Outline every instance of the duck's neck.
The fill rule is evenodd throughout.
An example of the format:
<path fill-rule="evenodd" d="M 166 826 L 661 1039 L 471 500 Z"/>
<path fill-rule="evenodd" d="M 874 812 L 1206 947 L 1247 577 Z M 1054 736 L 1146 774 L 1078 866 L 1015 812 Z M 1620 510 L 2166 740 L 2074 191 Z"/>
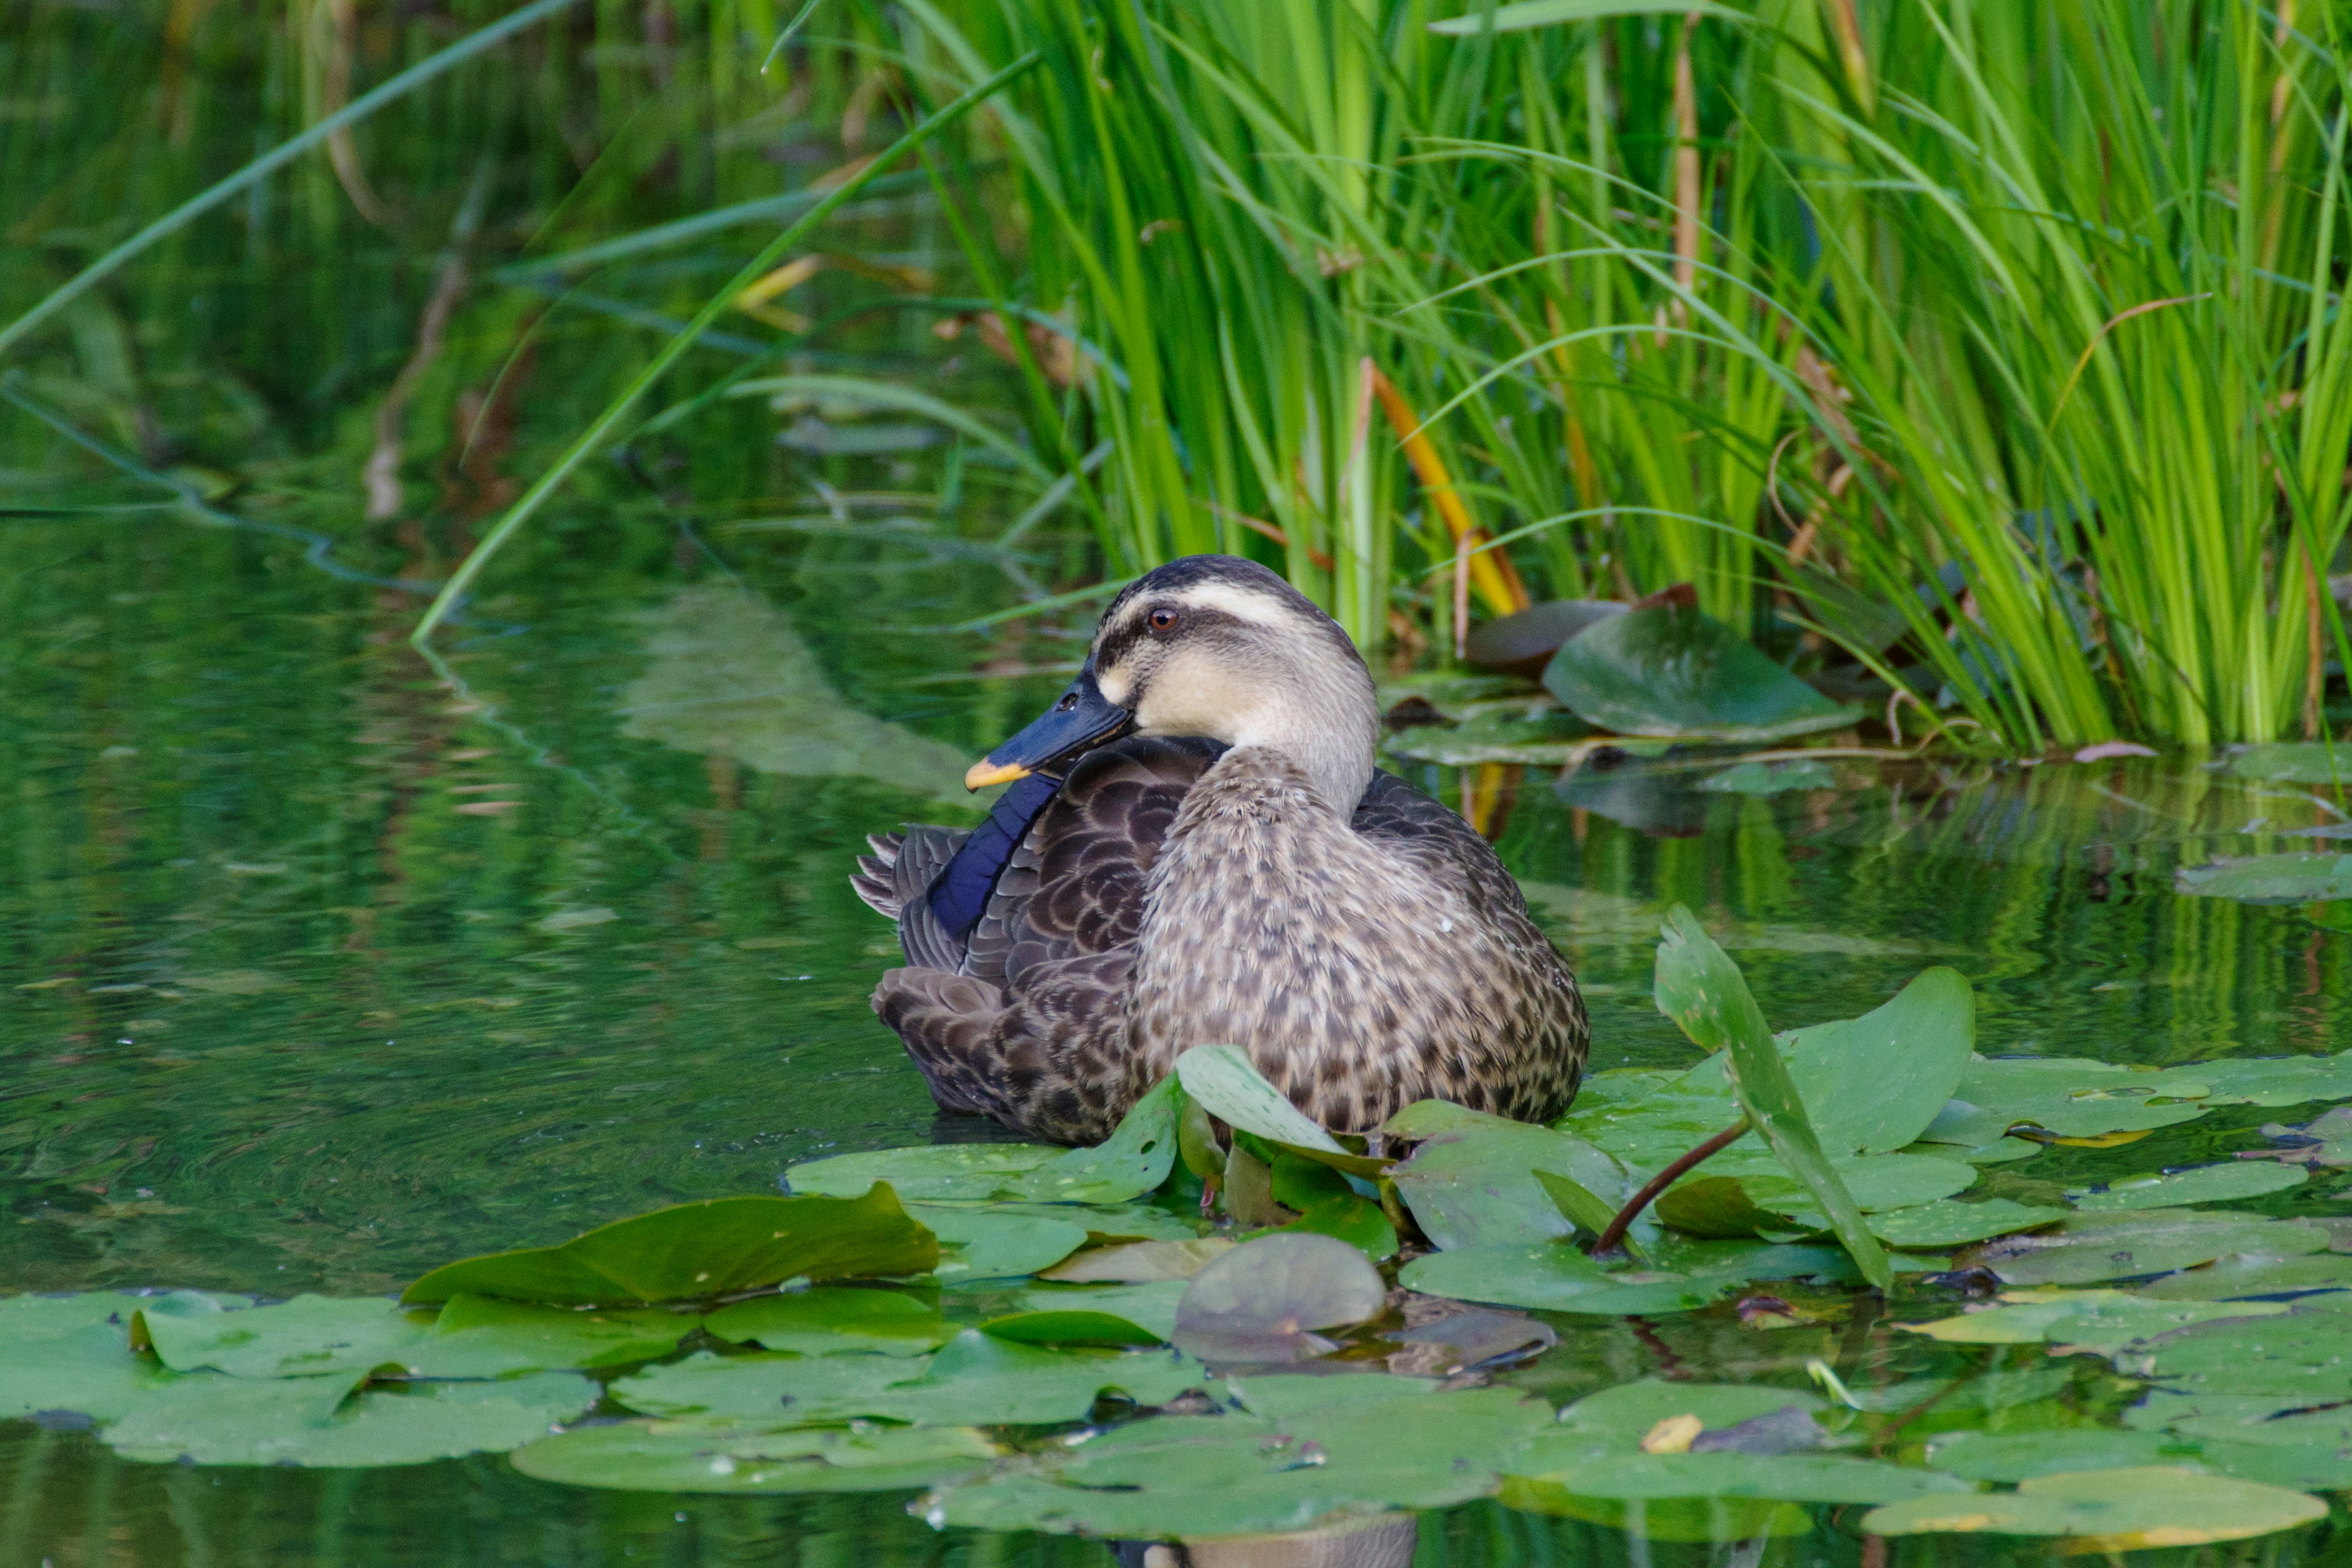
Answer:
<path fill-rule="evenodd" d="M 1325 724 L 1312 727 L 1268 726 L 1237 734 L 1219 768 L 1235 773 L 1281 771 L 1280 763 L 1302 775 L 1319 801 L 1342 824 L 1349 822 L 1374 776 L 1373 745 L 1377 733 L 1349 733 L 1355 726 Z"/>

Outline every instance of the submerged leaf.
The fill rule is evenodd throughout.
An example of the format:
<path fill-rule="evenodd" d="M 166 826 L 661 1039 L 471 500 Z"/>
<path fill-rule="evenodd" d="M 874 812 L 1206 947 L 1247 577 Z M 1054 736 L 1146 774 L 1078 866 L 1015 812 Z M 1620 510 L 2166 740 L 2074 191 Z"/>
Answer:
<path fill-rule="evenodd" d="M 984 1471 L 998 1450 L 971 1427 L 863 1428 L 850 1431 L 804 1428 L 761 1433 L 640 1421 L 611 1425 L 583 1426 L 526 1445 L 509 1456 L 515 1468 L 536 1479 L 561 1484 L 655 1492 L 709 1493 L 769 1493 L 908 1490 L 963 1480 Z"/>
<path fill-rule="evenodd" d="M 1312 1331 L 1353 1325 L 1378 1316 L 1385 1307 L 1386 1290 L 1380 1276 L 1357 1247 L 1326 1236 L 1285 1231 L 1247 1242 L 1199 1271 L 1180 1300 L 1172 1338 L 1182 1350 L 1204 1359 L 1225 1362 L 1280 1362 L 1312 1358 L 1331 1348 Z"/>
<path fill-rule="evenodd" d="M 1968 1431 L 1938 1435 L 1928 1441 L 1926 1461 L 1932 1468 L 1970 1479 L 2014 1483 L 2053 1474 L 2176 1463 L 2195 1458 L 2194 1446 L 2158 1433 L 2085 1427 L 2066 1427 L 2042 1430 Z"/>
<path fill-rule="evenodd" d="M 2248 1302 L 2230 1304 L 2155 1300 L 2120 1290 L 2031 1290 L 2006 1294 L 2001 1306 L 1902 1328 L 1944 1342 L 1990 1344 L 2047 1342 L 2084 1347 L 2105 1354 L 2186 1328 L 2220 1319 L 2274 1317 L 2289 1310 L 2283 1302 Z"/>
<path fill-rule="evenodd" d="M 2283 783 L 2318 784 L 2352 784 L 2352 747 L 2317 742 L 2280 742 L 2249 746 L 2231 759 L 2229 771 L 2237 777 Z"/>
<path fill-rule="evenodd" d="M 1827 763 L 1814 759 L 1799 758 L 1769 763 L 1753 760 L 1743 762 L 1701 781 L 1696 787 L 1702 791 L 1768 797 L 1785 793 L 1836 788 L 1836 774 Z"/>
<path fill-rule="evenodd" d="M 443 1301 L 460 1292 L 556 1305 L 613 1305 L 718 1297 L 798 1278 L 817 1280 L 929 1272 L 940 1260 L 933 1233 L 908 1216 L 889 1187 L 878 1184 L 860 1198 L 742 1196 L 683 1205 L 607 1225 L 558 1246 L 488 1255 L 443 1266 L 411 1285 L 401 1300 L 410 1304 Z"/>
<path fill-rule="evenodd" d="M 1921 1498 L 1877 1508 L 1862 1521 L 1861 1529 L 1877 1535 L 1991 1531 L 2004 1534 L 2067 1537 L 2076 1550 L 2117 1552 L 2154 1547 L 2194 1545 L 2272 1533 L 2325 1518 L 2327 1505 L 2300 1492 L 2170 1467 L 2146 1467 L 2064 1473 L 2025 1479 L 2015 1492 L 1950 1499 Z"/>
<path fill-rule="evenodd" d="M 1137 1283 L 1188 1279 L 1216 1259 L 1234 1249 L 1235 1243 L 1223 1237 L 1207 1237 L 1186 1241 L 1154 1241 L 1087 1250 L 1039 1273 L 1042 1279 L 1068 1283 Z"/>
<path fill-rule="evenodd" d="M 1601 728 L 1632 736 L 1698 736 L 1753 742 L 1769 742 L 1853 723 L 1862 710 L 1832 701 L 1797 679 L 1725 625 L 1692 608 L 1659 605 L 1601 620 L 1563 646 L 1544 671 L 1543 684 L 1580 718 Z"/>
<path fill-rule="evenodd" d="M 987 1201 L 1003 1195 L 1033 1173 L 1063 1158 L 1068 1151 L 1036 1144 L 947 1144 L 855 1153 L 795 1163 L 786 1168 L 785 1178 L 794 1194 L 852 1197 L 866 1194 L 876 1182 L 887 1182 L 903 1202 L 940 1201 Z"/>
<path fill-rule="evenodd" d="M 2222 861 L 2197 868 L 2181 868 L 2175 874 L 2175 890 L 2183 895 L 2222 898 L 2252 904 L 2284 904 L 2352 900 L 2352 855 L 2306 852 L 2294 852 Z"/>

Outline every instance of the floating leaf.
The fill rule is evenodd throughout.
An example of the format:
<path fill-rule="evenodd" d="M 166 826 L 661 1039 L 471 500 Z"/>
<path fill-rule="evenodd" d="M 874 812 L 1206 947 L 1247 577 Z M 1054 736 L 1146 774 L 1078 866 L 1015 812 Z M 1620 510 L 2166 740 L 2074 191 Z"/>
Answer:
<path fill-rule="evenodd" d="M 1099 1287 L 1045 1286 L 1024 1292 L 1018 1311 L 991 1319 L 981 1325 L 983 1331 L 1013 1342 L 1038 1344 L 1150 1345 L 1170 1340 L 1186 1283 L 1173 1280 L 1140 1285 Z"/>
<path fill-rule="evenodd" d="M 2317 1521 L 2328 1512 L 2326 1503 L 2300 1492 L 2170 1467 L 2147 1467 L 2065 1473 L 2026 1479 L 2014 1493 L 1981 1494 L 1967 1498 L 1919 1498 L 1873 1510 L 1861 1522 L 1862 1530 L 1877 1535 L 1988 1531 L 2015 1535 L 2067 1537 L 2076 1552 L 2116 1552 L 2163 1546 L 2194 1545 L 2272 1533 Z"/>
<path fill-rule="evenodd" d="M 135 1315 L 131 1331 L 134 1342 L 151 1346 L 163 1364 L 180 1373 L 209 1368 L 240 1377 L 270 1378 L 363 1373 L 385 1363 L 405 1364 L 410 1351 L 428 1335 L 431 1327 L 383 1299 L 336 1299 L 306 1294 L 278 1305 L 226 1311 L 202 1297 L 164 1298 Z"/>
<path fill-rule="evenodd" d="M 905 1292 L 849 1287 L 820 1287 L 736 1302 L 704 1318 L 704 1330 L 718 1338 L 737 1343 L 755 1343 L 768 1350 L 812 1355 L 870 1351 L 895 1356 L 922 1355 L 944 1343 L 956 1331 L 928 1301 Z"/>
<path fill-rule="evenodd" d="M 2079 1058 L 1979 1058 L 1968 1063 L 1954 1098 L 1921 1134 L 1923 1141 L 1979 1148 L 2016 1128 L 2036 1129 L 2057 1139 L 2095 1139 L 2119 1132 L 2140 1132 L 2192 1120 L 2205 1113 L 2201 1097 L 2181 1100 L 2198 1086 L 2175 1074 L 2163 1074 Z"/>
<path fill-rule="evenodd" d="M 1898 1326 L 1943 1342 L 1994 1344 L 2047 1342 L 2078 1346 L 2108 1355 L 2127 1346 L 2216 1319 L 2272 1317 L 2288 1311 L 2284 1303 L 2249 1302 L 2231 1304 L 2155 1300 L 2120 1290 L 2040 1290 L 2007 1293 L 2001 1300 L 2007 1304 L 1925 1323 Z"/>
<path fill-rule="evenodd" d="M 1794 759 L 1775 763 L 1749 760 L 1703 779 L 1696 787 L 1702 791 L 1768 797 L 1785 793 L 1836 788 L 1836 774 L 1827 763 L 1814 759 Z"/>
<path fill-rule="evenodd" d="M 1039 1169 L 1063 1159 L 1070 1151 L 1037 1144 L 948 1144 L 853 1153 L 787 1165 L 784 1178 L 794 1194 L 852 1198 L 865 1194 L 877 1182 L 887 1183 L 902 1201 L 985 1201 L 1003 1195 Z"/>
<path fill-rule="evenodd" d="M 569 1485 L 645 1491 L 695 1493 L 759 1493 L 908 1490 L 966 1479 L 985 1470 L 997 1449 L 969 1427 L 864 1428 L 856 1430 L 799 1429 L 763 1433 L 702 1429 L 659 1423 L 628 1422 L 581 1427 L 524 1446 L 509 1457 L 517 1470 L 539 1479 Z"/>
<path fill-rule="evenodd" d="M 2138 1293 L 2156 1300 L 2219 1300 L 2278 1294 L 2352 1289 L 2352 1258 L 2332 1253 L 2284 1257 L 2266 1256 L 2223 1257 L 2211 1264 L 2163 1277 L 2139 1287 Z"/>
<path fill-rule="evenodd" d="M 2137 1374 L 2158 1378 L 2179 1391 L 2193 1394 L 2211 1393 L 2241 1397 L 2283 1395 L 2307 1406 L 2352 1399 L 2352 1316 L 2297 1302 L 2284 1314 L 2254 1320 L 2211 1323 L 2162 1341 L 2132 1361 Z"/>
<path fill-rule="evenodd" d="M 700 1320 L 696 1316 L 653 1309 L 586 1310 L 546 1308 L 459 1293 L 444 1305 L 429 1333 L 409 1345 L 397 1360 L 413 1375 L 440 1378 L 506 1377 L 527 1372 L 607 1368 L 668 1355 Z"/>
<path fill-rule="evenodd" d="M 1052 1203 L 1115 1204 L 1157 1191 L 1171 1172 L 1178 1150 L 1177 1127 L 1182 1110 L 1182 1092 L 1172 1076 L 1160 1081 L 1134 1103 L 1108 1140 L 1097 1148 L 1071 1150 L 1008 1184 L 994 1195 Z"/>
<path fill-rule="evenodd" d="M 1234 1247 L 1236 1243 L 1220 1237 L 1183 1241 L 1157 1241 L 1106 1247 L 1082 1252 L 1050 1268 L 1039 1271 L 1041 1279 L 1068 1283 L 1137 1283 L 1187 1279 Z"/>
<path fill-rule="evenodd" d="M 940 1492 L 931 1517 L 950 1527 L 1045 1531 L 1145 1539 L 1296 1531 L 1339 1512 L 1444 1507 L 1489 1493 L 1508 1455 L 1549 1424 L 1549 1408 L 1516 1390 L 1490 1388 L 1444 1394 L 1412 1392 L 1311 1405 L 1274 1417 L 1250 1413 L 1178 1416 L 1124 1425 L 1052 1457 L 1038 1473 L 1014 1473 Z M 1371 1377 L 1335 1377 L 1316 1381 L 1340 1385 L 1369 1384 Z"/>
<path fill-rule="evenodd" d="M 1399 1282 L 1412 1290 L 1459 1300 L 1536 1310 L 1619 1315 L 1668 1313 L 1696 1309 L 1722 1297 L 1735 1281 L 1717 1275 L 1696 1277 L 1665 1270 L 1630 1270 L 1612 1275 L 1567 1242 L 1550 1242 L 1531 1246 L 1492 1246 L 1435 1253 L 1411 1261 L 1399 1274 Z"/>
<path fill-rule="evenodd" d="M 1202 1268 L 1191 1281 L 1179 1304 L 1172 1339 L 1181 1348 L 1196 1356 L 1218 1362 L 1276 1362 L 1308 1359 L 1334 1348 L 1312 1331 L 1356 1324 L 1378 1316 L 1385 1307 L 1386 1290 L 1379 1274 L 1357 1247 L 1329 1237 L 1285 1231 L 1247 1242 Z"/>
<path fill-rule="evenodd" d="M 2166 1069 L 2155 1077 L 2161 1092 L 2179 1093 L 2200 1089 L 2199 1102 L 2208 1107 L 2239 1104 L 2281 1107 L 2317 1100 L 2352 1100 L 2352 1050 L 2334 1055 L 2221 1059 Z M 2164 1088 L 2178 1081 L 2181 1089 Z"/>
<path fill-rule="evenodd" d="M 1186 1094 L 1222 1121 L 1302 1155 L 1354 1174 L 1369 1177 L 1384 1172 L 1391 1162 L 1350 1152 L 1304 1113 L 1259 1073 L 1245 1050 L 1233 1045 L 1193 1047 L 1177 1058 L 1175 1073 Z"/>
<path fill-rule="evenodd" d="M 2352 1164 L 2352 1107 L 2336 1107 L 2301 1127 L 2273 1123 L 2263 1125 L 2262 1132 L 2282 1147 L 2247 1159 L 2261 1158 L 2313 1167 L 2336 1167 Z"/>
<path fill-rule="evenodd" d="M 1824 1149 L 1834 1154 L 1895 1152 L 1917 1140 L 1957 1091 L 1969 1063 L 1974 1042 L 1974 997 L 1967 980 L 1951 968 L 1935 967 L 1919 973 L 1895 997 L 1862 1017 L 1794 1030 L 1780 1041 L 1810 1120 Z"/>
<path fill-rule="evenodd" d="M 1974 1431 L 1943 1434 L 1929 1439 L 1926 1460 L 1932 1468 L 1971 1479 L 2012 1483 L 2067 1472 L 2163 1465 L 2195 1459 L 2194 1445 L 2158 1433 L 2083 1427 L 2005 1432 Z"/>
<path fill-rule="evenodd" d="M 2071 1189 L 2066 1195 L 2082 1212 L 2114 1212 L 2234 1201 L 2258 1196 L 2297 1185 L 2307 1180 L 2308 1171 L 2291 1165 L 2240 1163 L 2164 1173 L 2117 1178 L 2098 1190 Z"/>
<path fill-rule="evenodd" d="M 151 1388 L 169 1380 L 171 1374 L 131 1354 L 128 1328 L 134 1313 L 153 1300 L 107 1292 L 53 1298 L 22 1295 L 0 1299 L 0 1420 L 52 1413 L 70 1413 L 101 1423 L 116 1419 Z"/>
<path fill-rule="evenodd" d="M 1619 1500 L 1717 1497 L 1778 1501 L 1866 1504 L 1969 1492 L 1974 1489 L 1956 1478 L 1867 1459 L 1823 1455 L 1755 1455 L 1737 1453 L 1612 1454 L 1551 1463 L 1552 1443 L 1539 1443 L 1513 1463 L 1514 1486 L 1505 1492 L 1506 1506 L 1528 1506 L 1543 1491 Z"/>
<path fill-rule="evenodd" d="M 546 1435 L 551 1426 L 574 1418 L 596 1403 L 596 1384 L 570 1373 L 551 1373 L 488 1383 L 432 1383 L 352 1394 L 357 1376 L 247 1379 L 207 1372 L 184 1374 L 147 1392 L 101 1436 L 124 1458 L 149 1462 L 360 1468 L 417 1464 L 478 1451 L 503 1451 Z"/>
<path fill-rule="evenodd" d="M 1633 736 L 1703 736 L 1762 743 L 1853 723 L 1862 710 L 1832 701 L 1790 674 L 1726 626 L 1689 607 L 1658 606 L 1603 619 L 1563 646 L 1544 671 L 1543 684 L 1578 716 L 1601 728 Z"/>
<path fill-rule="evenodd" d="M 888 1186 L 877 1184 L 861 1197 L 739 1197 L 683 1205 L 599 1227 L 560 1246 L 494 1254 L 444 1266 L 414 1283 L 401 1299 L 406 1303 L 440 1302 L 459 1292 L 558 1305 L 614 1305 L 716 1297 L 800 1278 L 816 1280 L 928 1272 L 939 1262 L 939 1247 L 931 1233 L 908 1216 Z"/>
<path fill-rule="evenodd" d="M 1540 1321 L 1519 1314 L 1473 1308 L 1408 1327 L 1387 1331 L 1383 1337 L 1402 1348 L 1388 1359 L 1392 1372 L 1408 1369 L 1448 1377 L 1490 1363 L 1518 1361 L 1543 1352 L 1558 1342 L 1558 1333 Z"/>
<path fill-rule="evenodd" d="M 1400 1246 L 1396 1231 L 1379 1205 L 1350 1194 L 1313 1204 L 1286 1228 L 1292 1232 L 1318 1234 L 1336 1238 L 1357 1248 L 1376 1264 L 1395 1255 Z"/>
<path fill-rule="evenodd" d="M 2315 742 L 2283 742 L 2249 746 L 2231 759 L 2229 771 L 2237 777 L 2272 782 L 2315 784 L 2352 784 L 2352 747 Z"/>
<path fill-rule="evenodd" d="M 2309 852 L 2294 852 L 2215 862 L 2202 867 L 2179 868 L 2175 875 L 2175 890 L 2181 895 L 2221 898 L 2252 904 L 2284 904 L 2352 900 L 2352 855 Z"/>
<path fill-rule="evenodd" d="M 1540 1169 L 1561 1173 L 1597 1194 L 1612 1194 L 1621 1203 L 1630 1185 L 1614 1158 L 1573 1135 L 1473 1112 L 1462 1112 L 1450 1128 L 1425 1135 L 1408 1160 L 1390 1172 L 1398 1194 L 1430 1240 L 1444 1250 L 1575 1234 L 1575 1224 L 1564 1216 L 1535 1173 Z"/>
<path fill-rule="evenodd" d="M 2282 1257 L 2324 1250 L 2329 1238 L 2321 1228 L 2243 1215 L 2184 1209 L 2163 1209 L 2114 1214 L 2076 1214 L 2049 1231 L 2006 1237 L 1961 1256 L 1963 1265 L 1983 1265 L 2010 1285 L 2072 1285 L 2172 1272 L 2238 1252 L 2266 1252 Z"/>
<path fill-rule="evenodd" d="M 1823 1401 L 1811 1391 L 1748 1384 L 1710 1384 L 1645 1378 L 1607 1388 L 1576 1401 L 1559 1414 L 1559 1429 L 1565 1439 L 1572 1437 L 1577 1454 L 1597 1451 L 1636 1452 L 1643 1436 L 1666 1419 L 1686 1415 L 1696 1418 L 1702 1430 L 1727 1428 L 1790 1408 L 1810 1413 L 1824 1408 Z"/>
<path fill-rule="evenodd" d="M 971 1207 L 916 1204 L 907 1212 L 936 1237 L 941 1251 L 933 1270 L 939 1279 L 959 1282 L 1026 1276 L 1049 1268 L 1086 1245 L 1090 1236 L 1080 1210 L 1066 1211 L 1068 1218 L 1054 1213 L 1025 1213 L 1002 1206 Z"/>
<path fill-rule="evenodd" d="M 1740 973 L 1685 906 L 1671 910 L 1658 952 L 1655 990 L 1657 1005 L 1705 1049 L 1725 1048 L 1740 1103 L 1783 1166 L 1805 1184 L 1866 1279 L 1882 1291 L 1892 1289 L 1892 1268 L 1883 1250 L 1866 1228 L 1852 1196 L 1823 1152 L 1807 1118 L 1804 1105 Z M 1647 612 L 1636 612 L 1611 625 L 1622 624 Z"/>
<path fill-rule="evenodd" d="M 1868 1222 L 1874 1234 L 1891 1246 L 1902 1248 L 1934 1248 L 1956 1246 L 2028 1230 L 2064 1219 L 2065 1209 L 2023 1205 L 1998 1198 L 1977 1202 L 1939 1201 L 1869 1215 Z"/>

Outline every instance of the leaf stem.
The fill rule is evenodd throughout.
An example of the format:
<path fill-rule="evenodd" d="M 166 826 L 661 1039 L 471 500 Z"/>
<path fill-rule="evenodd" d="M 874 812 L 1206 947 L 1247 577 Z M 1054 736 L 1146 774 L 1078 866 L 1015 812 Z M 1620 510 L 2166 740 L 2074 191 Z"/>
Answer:
<path fill-rule="evenodd" d="M 1687 1172 L 1729 1145 L 1751 1128 L 1751 1120 L 1745 1114 L 1733 1124 L 1672 1162 L 1635 1193 L 1596 1239 L 1591 1250 L 1592 1257 L 1604 1256 L 1618 1249 L 1630 1225 L 1659 1194 Z"/>

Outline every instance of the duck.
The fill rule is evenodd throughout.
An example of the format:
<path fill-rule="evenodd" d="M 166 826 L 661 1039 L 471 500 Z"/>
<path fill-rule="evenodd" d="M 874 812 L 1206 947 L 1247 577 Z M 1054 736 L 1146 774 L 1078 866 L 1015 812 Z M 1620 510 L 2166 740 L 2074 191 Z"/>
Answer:
<path fill-rule="evenodd" d="M 1176 559 L 1132 580 L 1108 605 L 1076 677 L 1045 711 L 970 769 L 967 788 L 1009 785 L 974 829 L 918 825 L 871 837 L 851 882 L 866 904 L 896 923 L 906 963 L 883 973 L 871 999 L 946 1111 L 988 1116 L 1025 1139 L 1071 1145 L 1098 1144 L 1187 1048 L 1234 1044 L 1303 1112 L 1333 1131 L 1372 1134 L 1402 1106 L 1431 1098 L 1522 1121 L 1553 1121 L 1572 1102 L 1589 1051 L 1590 1024 L 1576 979 L 1490 845 L 1454 811 L 1375 764 L 1381 717 L 1371 673 L 1347 632 L 1282 576 L 1247 558 L 1207 553 Z"/>

